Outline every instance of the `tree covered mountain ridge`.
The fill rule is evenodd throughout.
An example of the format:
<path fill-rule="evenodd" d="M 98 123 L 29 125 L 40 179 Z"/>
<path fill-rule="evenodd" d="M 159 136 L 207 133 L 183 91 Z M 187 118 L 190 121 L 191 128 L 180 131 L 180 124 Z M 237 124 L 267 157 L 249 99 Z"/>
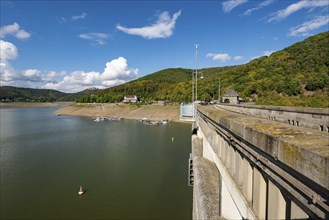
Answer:
<path fill-rule="evenodd" d="M 263 105 L 297 106 L 312 107 L 329 107 L 329 32 L 323 32 L 296 43 L 282 50 L 273 53 L 269 56 L 259 57 L 243 65 L 209 68 L 199 69 L 198 72 L 202 72 L 203 79 L 198 78 L 198 100 L 202 100 L 209 101 L 213 99 L 218 99 L 218 87 L 220 79 L 220 94 L 223 95 L 226 91 L 234 89 L 245 101 L 252 102 Z M 81 92 L 77 94 L 60 94 L 56 100 L 75 100 L 79 102 L 118 102 L 122 101 L 125 95 L 137 95 L 142 102 L 150 102 L 158 100 L 169 100 L 173 102 L 190 102 L 192 98 L 192 73 L 196 70 L 179 68 L 170 68 L 153 73 L 121 85 L 91 93 Z M 1 98 L 5 97 L 4 90 L 0 87 Z"/>
<path fill-rule="evenodd" d="M 48 89 L 40 89 L 26 88 L 22 88 L 10 86 L 0 86 L 0 101 L 3 102 L 45 102 L 68 101 L 74 101 L 83 96 L 87 96 L 98 92 L 98 89 L 92 88 L 76 93 L 64 93 L 59 91 Z"/>
<path fill-rule="evenodd" d="M 211 68 L 207 68 L 199 70 L 203 75 L 203 79 L 198 78 L 198 99 L 208 101 L 212 99 L 218 99 L 218 85 L 220 79 L 220 94 L 222 95 L 227 91 L 233 89 L 246 101 L 255 102 L 256 104 L 269 105 L 295 106 L 314 107 L 329 107 L 329 32 L 324 32 L 292 45 L 282 50 L 273 53 L 269 56 L 264 56 L 253 60 L 243 65 Z M 192 72 L 196 70 L 177 68 L 172 68 L 159 71 L 140 78 L 122 85 L 99 91 L 98 94 L 86 97 L 82 97 L 77 101 L 84 102 L 117 102 L 122 100 L 124 95 L 137 95 L 141 101 L 168 100 L 175 102 L 190 102 L 192 98 Z"/>

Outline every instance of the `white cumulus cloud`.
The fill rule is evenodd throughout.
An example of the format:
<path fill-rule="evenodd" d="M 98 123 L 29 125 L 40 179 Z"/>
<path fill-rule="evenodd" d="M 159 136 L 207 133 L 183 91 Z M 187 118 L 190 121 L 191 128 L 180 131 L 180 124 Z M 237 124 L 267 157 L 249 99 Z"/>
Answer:
<path fill-rule="evenodd" d="M 231 58 L 227 53 L 223 54 L 219 54 L 209 53 L 205 56 L 207 57 L 211 57 L 213 60 L 217 60 L 223 62 L 229 61 Z"/>
<path fill-rule="evenodd" d="M 5 41 L 4 41 L 0 39 L 0 49 L 1 47 L 0 54 L 0 62 L 2 63 L 6 63 L 10 60 L 12 60 L 16 59 L 17 55 L 17 47 L 13 44 L 9 42 Z"/>
<path fill-rule="evenodd" d="M 127 59 L 123 57 L 119 57 L 108 62 L 106 64 L 103 72 L 92 71 L 88 72 L 82 71 L 75 71 L 71 73 L 50 71 L 46 72 L 35 69 L 16 70 L 12 67 L 10 62 L 16 59 L 18 55 L 17 47 L 11 43 L 0 39 L 0 59 L 0 86 L 9 85 L 23 87 L 29 87 L 59 90 L 65 92 L 78 92 L 91 87 L 104 88 L 119 85 L 135 78 L 138 76 L 138 68 L 130 68 L 128 65 Z"/>
<path fill-rule="evenodd" d="M 77 92 L 92 87 L 103 88 L 115 86 L 126 82 L 137 77 L 138 73 L 138 69 L 129 68 L 127 61 L 124 57 L 120 57 L 110 61 L 106 63 L 106 67 L 102 73 L 94 71 L 89 72 L 79 71 L 75 71 L 70 74 L 68 74 L 61 80 L 54 82 L 48 82 L 43 85 L 42 88 L 59 90 L 65 92 Z"/>
<path fill-rule="evenodd" d="M 176 12 L 171 18 L 169 14 L 169 13 L 166 11 L 159 15 L 158 20 L 153 24 L 148 26 L 136 28 L 129 28 L 119 25 L 116 26 L 117 29 L 124 32 L 128 34 L 140 36 L 147 39 L 166 38 L 170 37 L 173 33 L 173 29 L 175 28 L 176 21 L 179 16 L 181 15 L 181 11 Z"/>
<path fill-rule="evenodd" d="M 249 1 L 247 0 L 228 0 L 222 3 L 223 10 L 225 13 L 229 13 L 232 10 L 238 6 L 247 2 Z"/>
<path fill-rule="evenodd" d="M 136 69 L 128 68 L 127 60 L 123 57 L 120 57 L 118 58 L 106 63 L 106 66 L 103 73 L 102 74 L 102 79 L 106 81 L 107 80 L 113 80 L 117 79 L 121 80 L 126 79 L 132 79 L 136 77 L 138 73 L 138 69 Z"/>
<path fill-rule="evenodd" d="M 0 49 L 1 47 L 0 54 L 0 85 L 10 85 L 10 81 L 14 79 L 16 74 L 10 63 L 10 60 L 12 60 L 16 59 L 17 55 L 17 47 L 13 44 L 9 42 L 5 41 L 4 41 L 0 39 Z"/>
<path fill-rule="evenodd" d="M 302 0 L 300 1 L 299 1 L 290 5 L 284 9 L 277 11 L 274 15 L 270 17 L 268 21 L 270 22 L 275 21 L 279 21 L 298 11 L 302 9 L 308 8 L 312 9 L 318 7 L 328 7 L 329 5 L 328 0 Z"/>
<path fill-rule="evenodd" d="M 40 75 L 40 71 L 36 69 L 29 69 L 22 71 L 22 75 L 29 78 L 36 77 L 38 77 L 39 79 Z"/>
<path fill-rule="evenodd" d="M 19 71 L 12 67 L 11 61 L 16 59 L 18 55 L 18 50 L 16 46 L 10 42 L 4 41 L 0 39 L 0 83 L 1 86 L 6 85 L 11 85 L 25 87 L 31 85 L 30 82 L 37 83 L 43 83 L 47 82 L 52 81 L 58 76 L 60 76 L 60 74 L 54 72 L 44 73 L 36 69 L 28 69 Z"/>
<path fill-rule="evenodd" d="M 62 77 L 66 75 L 66 72 L 65 71 L 59 72 L 54 71 L 50 71 L 50 72 L 42 74 L 41 73 L 41 78 L 43 82 L 55 82 L 56 80 L 56 78 Z"/>
<path fill-rule="evenodd" d="M 100 74 L 96 72 L 75 71 L 70 74 L 65 76 L 62 80 L 53 82 L 49 82 L 42 85 L 41 88 L 46 89 L 53 89 L 65 92 L 77 92 L 85 89 L 99 84 L 99 80 Z"/>
<path fill-rule="evenodd" d="M 290 36 L 309 36 L 310 34 L 309 32 L 313 30 L 317 29 L 325 25 L 328 25 L 329 21 L 329 15 L 325 16 L 319 16 L 315 18 L 312 20 L 305 22 L 302 24 L 295 27 L 291 28 L 288 34 Z"/>
<path fill-rule="evenodd" d="M 19 24 L 15 22 L 11 25 L 4 26 L 0 28 L 0 38 L 4 38 L 8 35 L 11 35 L 19 39 L 26 39 L 30 37 L 31 35 L 30 33 L 25 31 L 26 30 L 21 29 Z"/>
<path fill-rule="evenodd" d="M 67 92 L 77 92 L 96 85 L 99 87 L 100 81 L 100 73 L 92 71 L 90 72 L 79 71 L 75 71 L 70 74 L 65 76 L 61 81 L 55 82 L 49 82 L 43 85 L 42 88 L 47 89 L 53 89 L 62 91 Z"/>

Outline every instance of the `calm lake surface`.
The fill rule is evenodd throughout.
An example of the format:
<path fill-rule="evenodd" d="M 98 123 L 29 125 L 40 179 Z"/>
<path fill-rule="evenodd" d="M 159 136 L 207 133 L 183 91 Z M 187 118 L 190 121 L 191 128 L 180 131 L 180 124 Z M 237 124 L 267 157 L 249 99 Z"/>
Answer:
<path fill-rule="evenodd" d="M 53 113 L 58 107 L 49 108 L 0 109 L 0 133 L 1 137 L 0 154 L 1 183 L 0 188 L 0 219 L 192 219 L 192 188 L 187 186 L 187 166 L 191 145 L 191 124 L 171 123 L 165 126 L 149 126 L 131 120 L 95 122 L 88 118 L 79 117 L 57 116 Z M 86 189 L 86 193 L 80 197 L 77 193 L 81 184 Z"/>

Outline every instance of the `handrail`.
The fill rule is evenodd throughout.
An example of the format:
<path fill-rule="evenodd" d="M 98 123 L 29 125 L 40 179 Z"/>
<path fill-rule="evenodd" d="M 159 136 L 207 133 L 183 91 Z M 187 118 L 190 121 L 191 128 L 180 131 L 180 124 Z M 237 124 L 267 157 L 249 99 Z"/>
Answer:
<path fill-rule="evenodd" d="M 270 106 L 265 106 L 247 105 L 238 105 L 230 104 L 220 103 L 220 105 L 215 105 L 216 108 L 220 108 L 221 104 L 223 106 L 230 106 L 240 108 L 244 108 L 253 109 L 277 111 L 282 112 L 286 112 L 303 114 L 320 115 L 329 116 L 329 111 L 328 113 L 324 112 L 316 112 L 315 109 L 312 113 L 312 111 L 306 111 L 296 110 L 285 108 L 283 107 L 285 106 L 280 107 Z"/>

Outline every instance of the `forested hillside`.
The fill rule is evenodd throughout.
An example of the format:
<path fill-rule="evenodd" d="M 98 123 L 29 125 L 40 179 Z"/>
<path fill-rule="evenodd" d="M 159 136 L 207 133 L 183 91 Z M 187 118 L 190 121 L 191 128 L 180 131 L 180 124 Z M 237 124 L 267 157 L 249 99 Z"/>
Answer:
<path fill-rule="evenodd" d="M 54 90 L 44 89 L 21 88 L 9 86 L 0 86 L 0 101 L 5 102 L 45 102 L 68 101 L 75 101 L 81 97 L 90 95 L 98 93 L 98 89 L 93 88 L 84 90 L 80 92 L 76 93 L 65 93 Z"/>
<path fill-rule="evenodd" d="M 280 51 L 273 53 L 269 57 L 265 56 L 255 59 L 244 65 L 224 67 L 202 69 L 204 79 L 198 79 L 198 99 L 207 101 L 218 98 L 218 86 L 220 78 L 221 94 L 230 89 L 235 89 L 244 100 L 266 105 L 304 106 L 313 107 L 329 107 L 329 32 L 325 32 L 320 34 L 313 36 Z M 115 102 L 122 101 L 124 95 L 137 95 L 141 101 L 166 100 L 177 102 L 190 102 L 192 98 L 191 92 L 192 88 L 191 78 L 194 70 L 188 69 L 177 68 L 162 70 L 122 85 L 100 91 L 97 95 L 92 95 L 78 99 L 79 102 Z"/>
<path fill-rule="evenodd" d="M 171 100 L 176 102 L 185 101 L 189 101 L 188 94 L 191 94 L 191 70 L 178 68 L 176 69 L 166 69 L 140 78 L 131 82 L 107 89 L 99 91 L 98 95 L 94 95 L 87 97 L 82 97 L 77 101 L 84 102 L 118 102 L 122 101 L 125 95 L 137 95 L 141 101 L 145 101 L 150 102 L 154 100 Z M 181 84 L 187 84 L 186 89 L 181 89 L 187 95 L 185 96 L 175 97 L 172 95 L 176 95 L 177 85 Z"/>
<path fill-rule="evenodd" d="M 1 87 L 0 88 L 0 99 L 1 101 L 12 102 L 53 102 L 67 94 L 54 90 L 42 89 L 20 88 L 9 86 L 3 86 Z"/>
<path fill-rule="evenodd" d="M 57 99 L 56 101 L 75 101 L 82 97 L 91 96 L 89 95 L 97 94 L 100 90 L 96 88 L 88 88 L 90 89 L 86 89 L 82 91 L 75 93 L 67 93 L 63 96 Z"/>

